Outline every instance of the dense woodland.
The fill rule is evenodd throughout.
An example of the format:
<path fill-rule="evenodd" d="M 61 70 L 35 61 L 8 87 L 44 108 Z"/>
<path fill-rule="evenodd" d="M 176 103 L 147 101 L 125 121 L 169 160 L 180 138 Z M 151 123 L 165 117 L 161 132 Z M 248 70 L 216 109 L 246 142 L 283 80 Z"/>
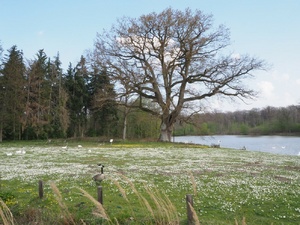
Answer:
<path fill-rule="evenodd" d="M 152 115 L 137 109 L 126 109 L 115 96 L 115 85 L 106 74 L 106 70 L 88 61 L 83 55 L 76 65 L 69 64 L 68 69 L 64 72 L 58 55 L 50 59 L 42 49 L 37 52 L 33 59 L 25 60 L 22 51 L 13 45 L 8 51 L 1 54 L 0 97 L 0 140 L 18 140 L 64 138 L 81 138 L 88 137 L 107 138 L 111 137 L 118 138 L 146 138 L 157 139 L 159 134 L 160 120 Z M 263 109 L 253 109 L 249 111 L 240 111 L 223 113 L 219 112 L 201 113 L 187 119 L 182 114 L 180 122 L 176 123 L 174 130 L 175 135 L 245 134 L 277 134 L 282 133 L 295 134 L 300 133 L 300 111 L 297 105 L 284 108 L 267 107 Z"/>
<path fill-rule="evenodd" d="M 126 110 L 117 104 L 114 91 L 114 86 L 110 81 L 105 73 L 105 69 L 97 67 L 92 64 L 87 62 L 86 58 L 82 56 L 79 62 L 73 67 L 71 63 L 65 73 L 62 69 L 59 54 L 52 59 L 45 54 L 44 50 L 39 50 L 32 60 L 24 60 L 22 51 L 17 48 L 17 46 L 13 46 L 7 52 L 3 52 L 1 59 L 0 94 L 0 140 L 18 140 L 64 138 L 103 137 L 144 138 L 157 136 L 159 123 L 152 123 L 157 119 L 136 110 Z M 126 112 L 126 123 L 129 125 L 124 124 L 124 116 Z M 123 128 L 127 129 L 125 133 Z"/>

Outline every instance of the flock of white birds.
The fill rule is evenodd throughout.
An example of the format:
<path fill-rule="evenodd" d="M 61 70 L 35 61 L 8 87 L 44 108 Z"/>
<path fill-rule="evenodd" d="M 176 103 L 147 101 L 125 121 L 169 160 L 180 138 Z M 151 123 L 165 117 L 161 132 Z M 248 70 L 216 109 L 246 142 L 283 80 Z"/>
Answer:
<path fill-rule="evenodd" d="M 24 150 L 19 150 L 15 151 L 16 156 L 17 155 L 22 155 L 26 154 L 26 151 Z M 12 156 L 14 153 L 12 152 L 6 152 L 7 157 L 8 156 Z"/>
<path fill-rule="evenodd" d="M 22 155 L 26 154 L 26 151 L 24 150 L 17 150 L 14 152 L 6 152 L 5 154 L 8 156 L 13 156 L 14 154 L 17 155 Z M 68 150 L 68 143 L 65 143 L 67 144 L 61 147 L 61 148 L 66 150 L 67 148 Z M 110 144 L 112 144 L 114 140 L 112 139 L 109 140 Z M 83 146 L 79 144 L 77 146 L 78 148 L 82 148 Z M 47 143 L 50 143 L 51 141 L 52 140 L 48 140 Z M 91 152 L 90 149 L 89 152 Z"/>

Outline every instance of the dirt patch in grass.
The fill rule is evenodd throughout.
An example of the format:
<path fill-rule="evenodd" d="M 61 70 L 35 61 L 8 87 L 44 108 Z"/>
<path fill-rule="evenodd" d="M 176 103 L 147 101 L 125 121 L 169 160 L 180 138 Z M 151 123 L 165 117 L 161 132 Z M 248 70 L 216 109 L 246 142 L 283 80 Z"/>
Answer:
<path fill-rule="evenodd" d="M 291 179 L 289 178 L 288 178 L 281 176 L 274 176 L 274 178 L 284 183 L 291 183 Z"/>
<path fill-rule="evenodd" d="M 300 166 L 285 166 L 284 168 L 289 171 L 296 171 L 300 172 Z"/>

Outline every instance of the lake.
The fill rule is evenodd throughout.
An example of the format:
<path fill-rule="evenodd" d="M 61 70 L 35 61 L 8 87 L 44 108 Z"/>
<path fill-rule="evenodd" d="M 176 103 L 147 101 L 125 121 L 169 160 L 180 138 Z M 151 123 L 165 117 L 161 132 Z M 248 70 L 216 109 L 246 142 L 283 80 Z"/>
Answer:
<path fill-rule="evenodd" d="M 226 148 L 241 149 L 245 149 L 251 151 L 258 151 L 279 154 L 291 155 L 295 155 L 300 156 L 300 137 L 284 136 L 251 136 L 229 135 L 216 135 L 212 136 L 178 136 L 173 138 L 173 141 L 178 142 L 199 144 L 208 145 L 220 145 L 220 147 Z"/>

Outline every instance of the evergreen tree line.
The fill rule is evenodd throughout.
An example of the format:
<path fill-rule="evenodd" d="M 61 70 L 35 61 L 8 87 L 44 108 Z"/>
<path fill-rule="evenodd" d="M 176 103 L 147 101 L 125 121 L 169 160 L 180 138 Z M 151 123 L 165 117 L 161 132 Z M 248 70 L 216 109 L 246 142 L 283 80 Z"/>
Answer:
<path fill-rule="evenodd" d="M 115 97 L 114 84 L 110 81 L 105 69 L 87 61 L 85 57 L 81 56 L 79 62 L 74 66 L 70 63 L 66 72 L 62 70 L 59 54 L 52 59 L 47 56 L 44 50 L 39 50 L 33 60 L 24 60 L 23 52 L 13 45 L 0 59 L 0 141 L 5 140 L 25 140 L 59 138 L 109 137 L 120 138 L 134 138 L 157 137 L 159 125 L 156 118 L 149 118 L 150 116 L 140 111 L 126 109 L 117 102 Z"/>
<path fill-rule="evenodd" d="M 271 107 L 269 106 L 262 109 L 256 109 L 239 111 L 222 113 L 220 112 L 215 112 L 198 114 L 190 118 L 189 122 L 182 125 L 177 124 L 175 130 L 175 135 L 222 135 L 226 134 L 243 135 L 274 135 L 278 134 L 291 135 L 300 135 L 300 106 L 291 105 L 287 107 Z"/>

